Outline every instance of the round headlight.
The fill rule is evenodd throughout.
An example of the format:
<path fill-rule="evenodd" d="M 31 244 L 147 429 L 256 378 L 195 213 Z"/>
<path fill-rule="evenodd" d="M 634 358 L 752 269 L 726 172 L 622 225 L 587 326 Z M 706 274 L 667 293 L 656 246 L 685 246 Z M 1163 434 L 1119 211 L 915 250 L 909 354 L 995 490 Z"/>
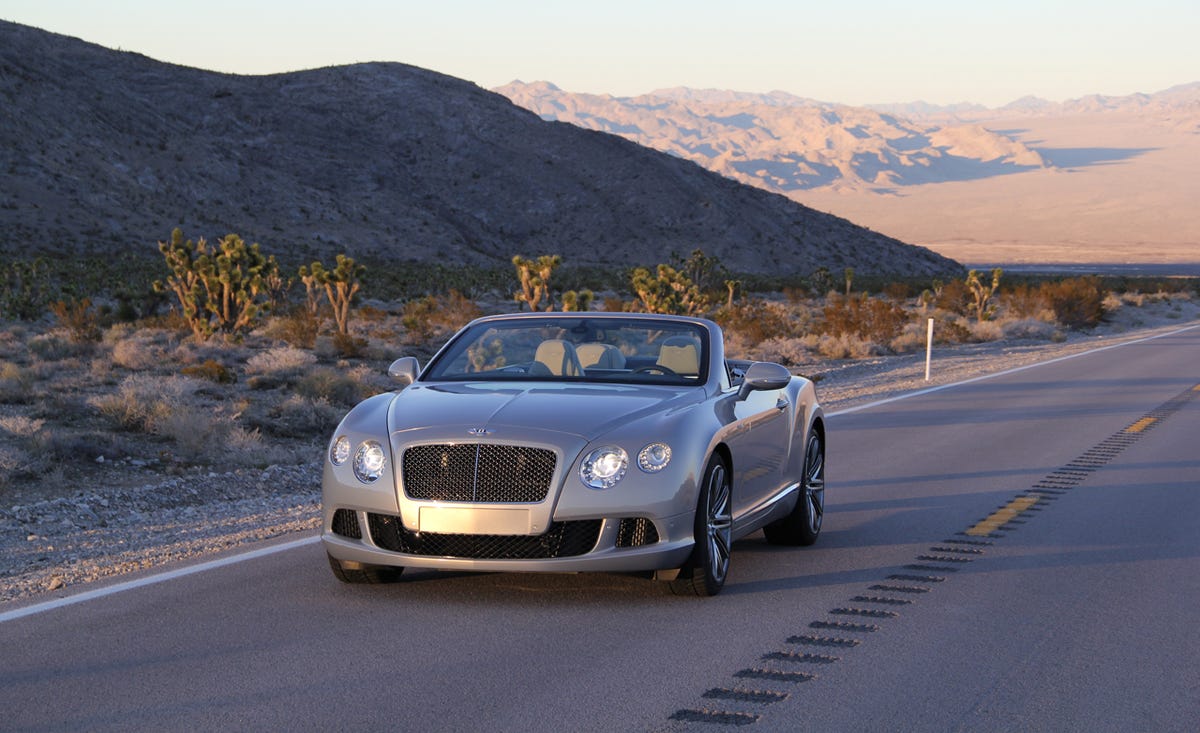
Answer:
<path fill-rule="evenodd" d="M 580 466 L 580 477 L 584 484 L 595 489 L 605 489 L 610 488 L 620 481 L 625 474 L 628 466 L 628 455 L 622 448 L 614 446 L 606 446 L 595 450 L 588 454 Z"/>
<path fill-rule="evenodd" d="M 660 471 L 666 467 L 670 461 L 672 453 L 670 446 L 664 443 L 653 443 L 646 446 L 639 452 L 638 459 L 638 465 L 644 472 L 653 473 Z"/>
<path fill-rule="evenodd" d="M 350 458 L 351 450 L 351 441 L 346 436 L 341 436 L 335 441 L 330 450 L 330 460 L 333 465 L 337 466 L 341 466 Z"/>
<path fill-rule="evenodd" d="M 356 477 L 363 483 L 372 483 L 382 476 L 386 460 L 384 451 L 381 445 L 375 441 L 365 441 L 355 453 L 353 463 L 353 470 Z"/>

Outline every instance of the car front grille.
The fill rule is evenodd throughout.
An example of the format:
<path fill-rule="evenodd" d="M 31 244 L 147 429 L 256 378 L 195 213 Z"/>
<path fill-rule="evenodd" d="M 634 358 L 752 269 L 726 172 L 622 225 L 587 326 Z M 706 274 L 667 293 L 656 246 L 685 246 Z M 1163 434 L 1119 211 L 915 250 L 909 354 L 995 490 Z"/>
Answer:
<path fill-rule="evenodd" d="M 598 540 L 603 520 L 591 520 L 552 522 L 546 533 L 537 536 L 515 535 L 480 535 L 413 532 L 405 528 L 397 516 L 371 513 L 368 517 L 368 525 L 372 541 L 379 547 L 391 551 L 414 555 L 479 559 L 541 559 L 578 556 L 593 550 Z"/>
<path fill-rule="evenodd" d="M 481 444 L 456 444 L 419 445 L 406 448 L 402 458 L 402 474 L 405 494 L 412 499 L 454 502 L 504 503 L 529 503 L 543 501 L 548 494 L 556 466 L 556 454 L 550 450 L 520 446 Z"/>

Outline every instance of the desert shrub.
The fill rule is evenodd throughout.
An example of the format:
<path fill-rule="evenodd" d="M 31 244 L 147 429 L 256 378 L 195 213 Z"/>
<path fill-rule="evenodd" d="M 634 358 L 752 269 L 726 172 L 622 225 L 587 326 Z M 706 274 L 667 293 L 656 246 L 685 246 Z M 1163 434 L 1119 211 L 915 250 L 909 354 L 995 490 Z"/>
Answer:
<path fill-rule="evenodd" d="M 928 336 L 926 321 L 907 323 L 901 333 L 891 340 L 889 347 L 894 353 L 901 354 L 917 352 L 925 349 Z"/>
<path fill-rule="evenodd" d="M 77 343 L 53 333 L 35 335 L 29 342 L 29 350 L 39 359 L 49 362 L 57 362 L 87 354 L 91 349 L 91 343 Z"/>
<path fill-rule="evenodd" d="M 1001 293 L 999 297 L 999 303 L 1009 317 L 1018 318 L 1029 318 L 1036 317 L 1047 308 L 1044 295 L 1040 288 L 1035 288 L 1025 283 L 1021 283 L 1008 290 Z"/>
<path fill-rule="evenodd" d="M 808 325 L 810 318 L 806 309 L 801 308 L 799 315 L 791 313 L 781 304 L 769 303 L 761 298 L 744 299 L 732 307 L 724 307 L 717 312 L 715 319 L 727 333 L 737 333 L 752 343 L 758 343 L 777 338 L 787 338 L 801 335 Z"/>
<path fill-rule="evenodd" d="M 367 396 L 363 385 L 354 375 L 329 368 L 317 368 L 307 372 L 295 383 L 294 388 L 297 394 L 313 399 L 323 399 L 331 403 L 347 406 L 353 406 Z"/>
<path fill-rule="evenodd" d="M 18 445 L 0 443 L 0 489 L 4 488 L 15 481 L 37 473 L 44 466 L 44 460 L 34 451 L 28 450 Z"/>
<path fill-rule="evenodd" d="M 1057 322 L 1069 328 L 1090 328 L 1099 324 L 1105 313 L 1103 304 L 1105 295 L 1100 286 L 1100 280 L 1095 275 L 1042 284 L 1042 290 L 1048 306 L 1053 312 Z"/>
<path fill-rule="evenodd" d="M 49 263 L 41 257 L 27 261 L 0 262 L 0 317 L 12 318 L 28 321 L 36 320 L 45 312 L 45 308 L 56 288 L 50 273 Z"/>
<path fill-rule="evenodd" d="M 317 361 L 316 355 L 309 351 L 303 350 L 290 346 L 269 349 L 254 355 L 246 362 L 245 371 L 249 374 L 264 374 L 280 376 L 294 376 L 312 367 Z"/>
<path fill-rule="evenodd" d="M 348 359 L 353 358 L 363 358 L 366 353 L 369 343 L 367 339 L 338 331 L 332 335 L 330 340 L 335 354 L 340 357 Z"/>
<path fill-rule="evenodd" d="M 965 281 L 952 280 L 935 291 L 934 298 L 934 305 L 939 309 L 960 315 L 967 315 L 971 312 L 972 296 Z"/>
<path fill-rule="evenodd" d="M 878 354 L 882 350 L 879 346 L 854 334 L 840 333 L 842 334 L 822 334 L 817 344 L 817 349 L 822 356 L 832 359 L 859 359 Z"/>
<path fill-rule="evenodd" d="M 314 398 L 294 393 L 264 416 L 250 419 L 253 424 L 265 431 L 281 437 L 304 438 L 327 436 L 336 426 L 345 413 L 345 409 L 331 405 L 329 401 L 323 398 Z"/>
<path fill-rule="evenodd" d="M 130 370 L 146 370 L 164 366 L 172 362 L 172 352 L 176 349 L 177 335 L 173 332 L 160 329 L 140 329 L 136 330 L 126 327 L 114 327 L 104 339 L 112 344 L 112 360 L 114 364 Z"/>
<path fill-rule="evenodd" d="M 116 392 L 91 398 L 87 402 L 118 427 L 128 430 L 155 433 L 161 421 L 180 410 L 185 400 L 196 392 L 201 384 L 195 380 L 179 376 L 162 377 L 138 374 L 132 374 L 123 379 Z"/>
<path fill-rule="evenodd" d="M 1004 338 L 1009 339 L 1054 340 L 1059 331 L 1055 325 L 1044 320 L 1036 318 L 1022 318 L 1024 319 L 1006 321 L 1002 324 Z"/>
<path fill-rule="evenodd" d="M 824 325 L 822 330 L 824 334 L 836 336 L 844 335 L 857 337 L 859 341 L 869 341 L 877 343 L 888 343 L 900 334 L 909 318 L 907 312 L 896 303 L 886 300 L 869 298 L 866 294 L 846 297 L 831 293 L 823 310 Z"/>
<path fill-rule="evenodd" d="M 44 428 L 45 419 L 36 419 L 21 415 L 0 416 L 0 433 L 19 438 L 32 438 Z"/>
<path fill-rule="evenodd" d="M 884 285 L 883 290 L 883 294 L 890 299 L 896 301 L 904 301 L 914 295 L 912 284 L 908 282 L 896 281 L 891 281 Z"/>
<path fill-rule="evenodd" d="M 220 384 L 231 384 L 237 381 L 236 374 L 227 367 L 214 359 L 208 359 L 200 363 L 184 367 L 181 371 L 183 375 L 199 379 L 205 379 Z"/>
<path fill-rule="evenodd" d="M 321 324 L 321 318 L 315 313 L 304 307 L 298 307 L 268 320 L 263 332 L 268 337 L 280 340 L 294 347 L 306 349 L 313 349 Z"/>
<path fill-rule="evenodd" d="M 946 314 L 942 314 L 936 319 L 934 331 L 934 343 L 944 345 L 966 343 L 971 340 L 971 332 L 965 317 Z"/>
<path fill-rule="evenodd" d="M 756 356 L 758 360 L 770 361 L 782 364 L 786 366 L 797 366 L 811 361 L 813 357 L 810 347 L 803 338 L 788 337 L 784 338 L 773 338 L 762 341 L 758 344 Z"/>
<path fill-rule="evenodd" d="M 1004 337 L 1004 331 L 1002 325 L 995 321 L 987 320 L 982 320 L 966 324 L 970 334 L 970 341 L 975 342 L 990 342 L 999 340 Z"/>
<path fill-rule="evenodd" d="M 72 341 L 76 343 L 85 343 L 99 341 L 102 335 L 99 313 L 88 298 L 78 299 L 72 299 L 56 301 L 50 304 L 49 309 L 58 321 L 59 325 L 67 330 Z"/>
<path fill-rule="evenodd" d="M 408 333 L 408 343 L 426 343 L 436 338 L 440 338 L 456 331 L 470 321 L 483 315 L 482 311 L 476 303 L 455 290 L 451 290 L 446 296 L 432 295 L 411 301 L 404 306 L 401 322 Z"/>
<path fill-rule="evenodd" d="M 33 375 L 30 371 L 10 362 L 0 362 L 0 403 L 14 404 L 19 403 L 25 403 L 33 399 L 30 390 L 33 380 Z"/>
<path fill-rule="evenodd" d="M 635 312 L 640 311 L 640 301 L 628 301 L 619 297 L 609 295 L 603 298 L 602 311 L 613 313 L 628 312 Z"/>

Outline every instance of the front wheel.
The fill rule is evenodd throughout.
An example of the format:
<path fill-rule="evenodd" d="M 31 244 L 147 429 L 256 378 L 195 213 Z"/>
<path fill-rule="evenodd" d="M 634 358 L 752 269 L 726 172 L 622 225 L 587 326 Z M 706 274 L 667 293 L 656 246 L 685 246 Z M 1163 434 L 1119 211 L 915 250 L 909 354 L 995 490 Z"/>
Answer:
<path fill-rule="evenodd" d="M 764 527 L 764 535 L 769 543 L 781 545 L 806 546 L 814 544 L 818 537 L 823 523 L 825 476 L 825 449 L 820 433 L 813 429 L 809 437 L 806 448 L 800 492 L 795 508 L 786 516 Z"/>
<path fill-rule="evenodd" d="M 682 595 L 713 596 L 720 592 L 725 582 L 730 564 L 732 537 L 732 517 L 731 484 L 728 470 L 723 460 L 718 456 L 712 456 L 705 471 L 694 522 L 695 545 L 691 558 L 681 570 L 677 579 L 671 582 L 671 589 L 674 593 Z"/>

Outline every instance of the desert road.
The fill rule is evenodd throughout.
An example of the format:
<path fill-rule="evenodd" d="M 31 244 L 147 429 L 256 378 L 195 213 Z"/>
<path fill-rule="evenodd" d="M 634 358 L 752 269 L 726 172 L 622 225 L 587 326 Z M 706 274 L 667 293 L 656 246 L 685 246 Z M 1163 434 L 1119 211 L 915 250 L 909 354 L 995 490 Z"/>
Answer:
<path fill-rule="evenodd" d="M 333 579 L 317 542 L 0 622 L 0 731 L 271 730 L 526 731 L 1194 731 L 1200 708 L 1200 328 L 1194 328 L 830 416 L 825 531 L 813 548 L 771 548 L 758 534 L 737 544 L 725 593 L 711 599 L 673 598 L 649 580 L 616 575 L 500 575 L 409 572 L 401 584 L 375 587 L 345 586 Z"/>

